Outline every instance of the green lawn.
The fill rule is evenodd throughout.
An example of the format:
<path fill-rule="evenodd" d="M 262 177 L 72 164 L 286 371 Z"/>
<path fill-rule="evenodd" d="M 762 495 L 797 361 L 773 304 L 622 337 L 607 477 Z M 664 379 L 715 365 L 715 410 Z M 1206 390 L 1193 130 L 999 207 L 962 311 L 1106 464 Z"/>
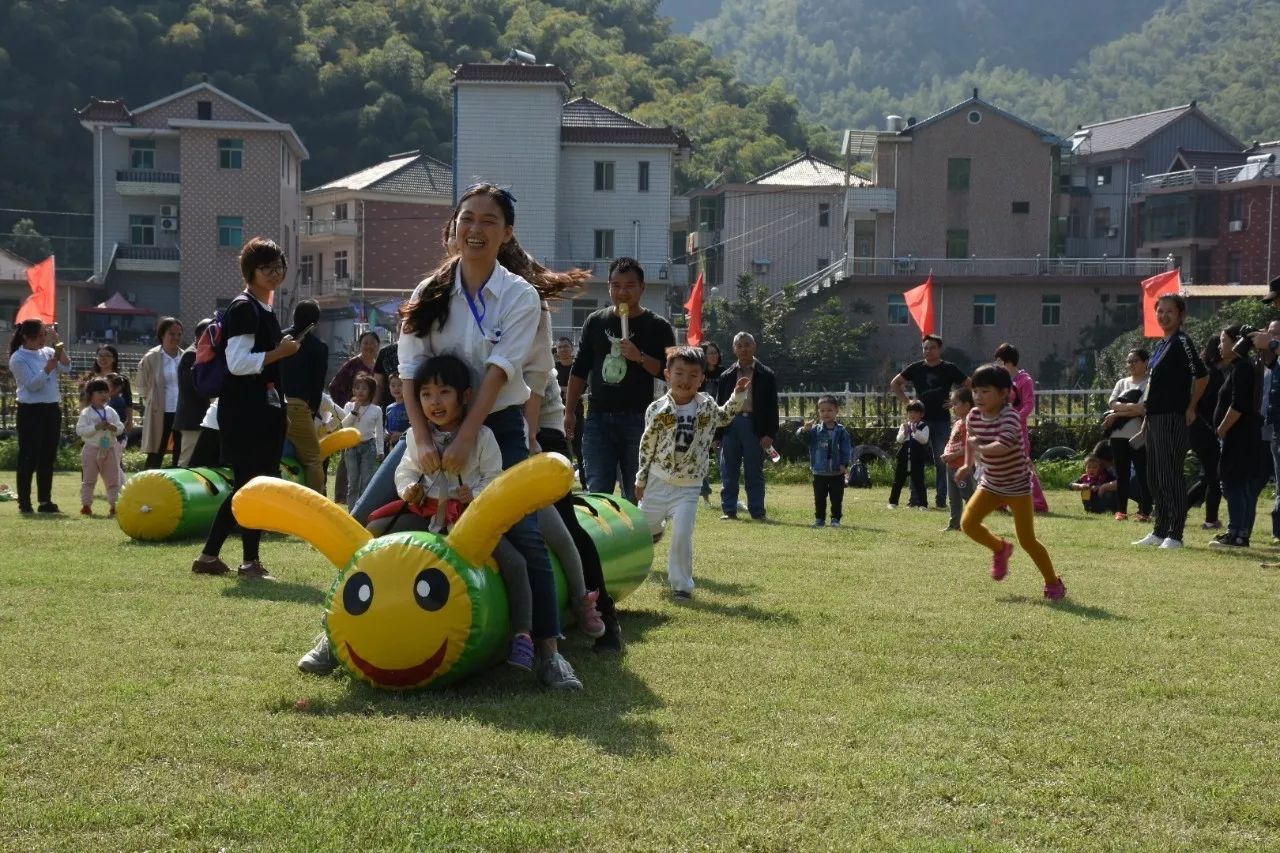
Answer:
<path fill-rule="evenodd" d="M 103 518 L 19 519 L 13 503 L 0 505 L 0 848 L 7 849 L 745 849 L 1254 849 L 1280 846 L 1279 572 L 1258 568 L 1270 548 L 1235 555 L 1210 552 L 1198 528 L 1180 553 L 1132 549 L 1144 526 L 1083 515 L 1073 495 L 1050 495 L 1060 514 L 1037 524 L 1070 590 L 1062 606 L 1042 603 L 1040 577 L 1019 551 L 1004 584 L 988 579 L 989 555 L 945 526 L 942 512 L 884 511 L 885 490 L 850 491 L 844 530 L 812 530 L 809 486 L 770 489 L 771 525 L 718 521 L 718 511 L 701 510 L 696 537 L 697 597 L 681 606 L 664 594 L 665 563 L 621 609 L 629 649 L 621 659 L 595 657 L 577 635 L 564 645 L 587 688 L 577 696 L 543 693 L 529 677 L 500 667 L 444 692 L 399 696 L 366 689 L 346 677 L 304 677 L 293 666 L 318 629 L 321 601 L 336 571 L 305 544 L 271 536 L 262 549 L 277 585 L 193 576 L 188 568 L 199 544 L 138 545 Z M 76 509 L 77 475 L 59 474 L 55 498 Z"/>

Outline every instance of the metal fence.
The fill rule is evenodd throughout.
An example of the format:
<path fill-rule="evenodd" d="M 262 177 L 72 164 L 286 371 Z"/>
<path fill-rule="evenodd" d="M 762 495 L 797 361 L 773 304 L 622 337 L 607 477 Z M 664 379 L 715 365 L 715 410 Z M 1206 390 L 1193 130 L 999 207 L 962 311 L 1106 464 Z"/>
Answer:
<path fill-rule="evenodd" d="M 904 406 L 896 395 L 875 391 L 853 392 L 786 392 L 779 393 L 779 407 L 781 418 L 788 420 L 802 420 L 816 418 L 817 399 L 830 394 L 840 401 L 840 419 L 855 427 L 872 429 L 897 427 L 905 418 Z M 1040 390 L 1036 392 L 1035 411 L 1028 421 L 1032 425 L 1051 423 L 1077 423 L 1100 420 L 1110 404 L 1110 391 L 1106 389 L 1064 389 L 1060 390 Z"/>

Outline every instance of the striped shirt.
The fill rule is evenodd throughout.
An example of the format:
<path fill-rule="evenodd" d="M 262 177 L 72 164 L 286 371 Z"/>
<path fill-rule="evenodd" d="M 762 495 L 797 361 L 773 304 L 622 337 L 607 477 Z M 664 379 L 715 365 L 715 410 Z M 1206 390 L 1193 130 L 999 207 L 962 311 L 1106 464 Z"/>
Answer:
<path fill-rule="evenodd" d="M 979 485 L 988 491 L 1007 496 L 1030 495 L 1030 467 L 1022 444 L 1020 415 L 1011 407 L 1007 405 L 993 418 L 986 418 L 977 407 L 972 409 L 967 418 L 967 435 L 976 440 L 979 447 L 995 443 L 1014 448 L 1013 452 L 993 457 L 978 452 L 978 463 L 982 469 Z"/>

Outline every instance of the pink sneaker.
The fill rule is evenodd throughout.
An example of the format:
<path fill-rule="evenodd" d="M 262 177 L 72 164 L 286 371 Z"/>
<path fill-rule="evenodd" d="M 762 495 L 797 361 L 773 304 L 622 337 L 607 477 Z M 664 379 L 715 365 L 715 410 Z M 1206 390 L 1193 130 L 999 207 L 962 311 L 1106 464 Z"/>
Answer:
<path fill-rule="evenodd" d="M 1063 580 L 1059 577 L 1054 583 L 1046 584 L 1043 592 L 1044 598 L 1053 601 L 1063 600 L 1066 594 L 1066 588 Z"/>
<path fill-rule="evenodd" d="M 991 577 L 996 581 L 1001 581 L 1008 575 L 1009 569 L 1008 562 L 1014 550 L 1014 545 L 1010 542 L 1005 542 L 1001 550 L 994 555 L 992 564 Z"/>
<path fill-rule="evenodd" d="M 596 606 L 599 595 L 598 591 L 593 590 L 586 593 L 574 606 L 574 611 L 581 630 L 589 637 L 596 638 L 603 636 L 606 631 L 606 627 Z"/>

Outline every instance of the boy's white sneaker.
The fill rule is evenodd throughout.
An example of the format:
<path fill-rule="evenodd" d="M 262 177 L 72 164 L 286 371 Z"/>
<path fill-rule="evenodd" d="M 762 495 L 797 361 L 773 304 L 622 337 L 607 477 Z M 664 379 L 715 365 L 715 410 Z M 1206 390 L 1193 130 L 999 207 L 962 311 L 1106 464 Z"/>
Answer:
<path fill-rule="evenodd" d="M 1139 540 L 1135 541 L 1130 544 L 1137 546 L 1145 546 L 1162 547 L 1165 540 L 1157 535 L 1153 532 Z"/>
<path fill-rule="evenodd" d="M 1163 540 L 1159 547 L 1163 549 L 1178 549 L 1184 547 L 1183 542 L 1181 540 L 1170 537 Z"/>

